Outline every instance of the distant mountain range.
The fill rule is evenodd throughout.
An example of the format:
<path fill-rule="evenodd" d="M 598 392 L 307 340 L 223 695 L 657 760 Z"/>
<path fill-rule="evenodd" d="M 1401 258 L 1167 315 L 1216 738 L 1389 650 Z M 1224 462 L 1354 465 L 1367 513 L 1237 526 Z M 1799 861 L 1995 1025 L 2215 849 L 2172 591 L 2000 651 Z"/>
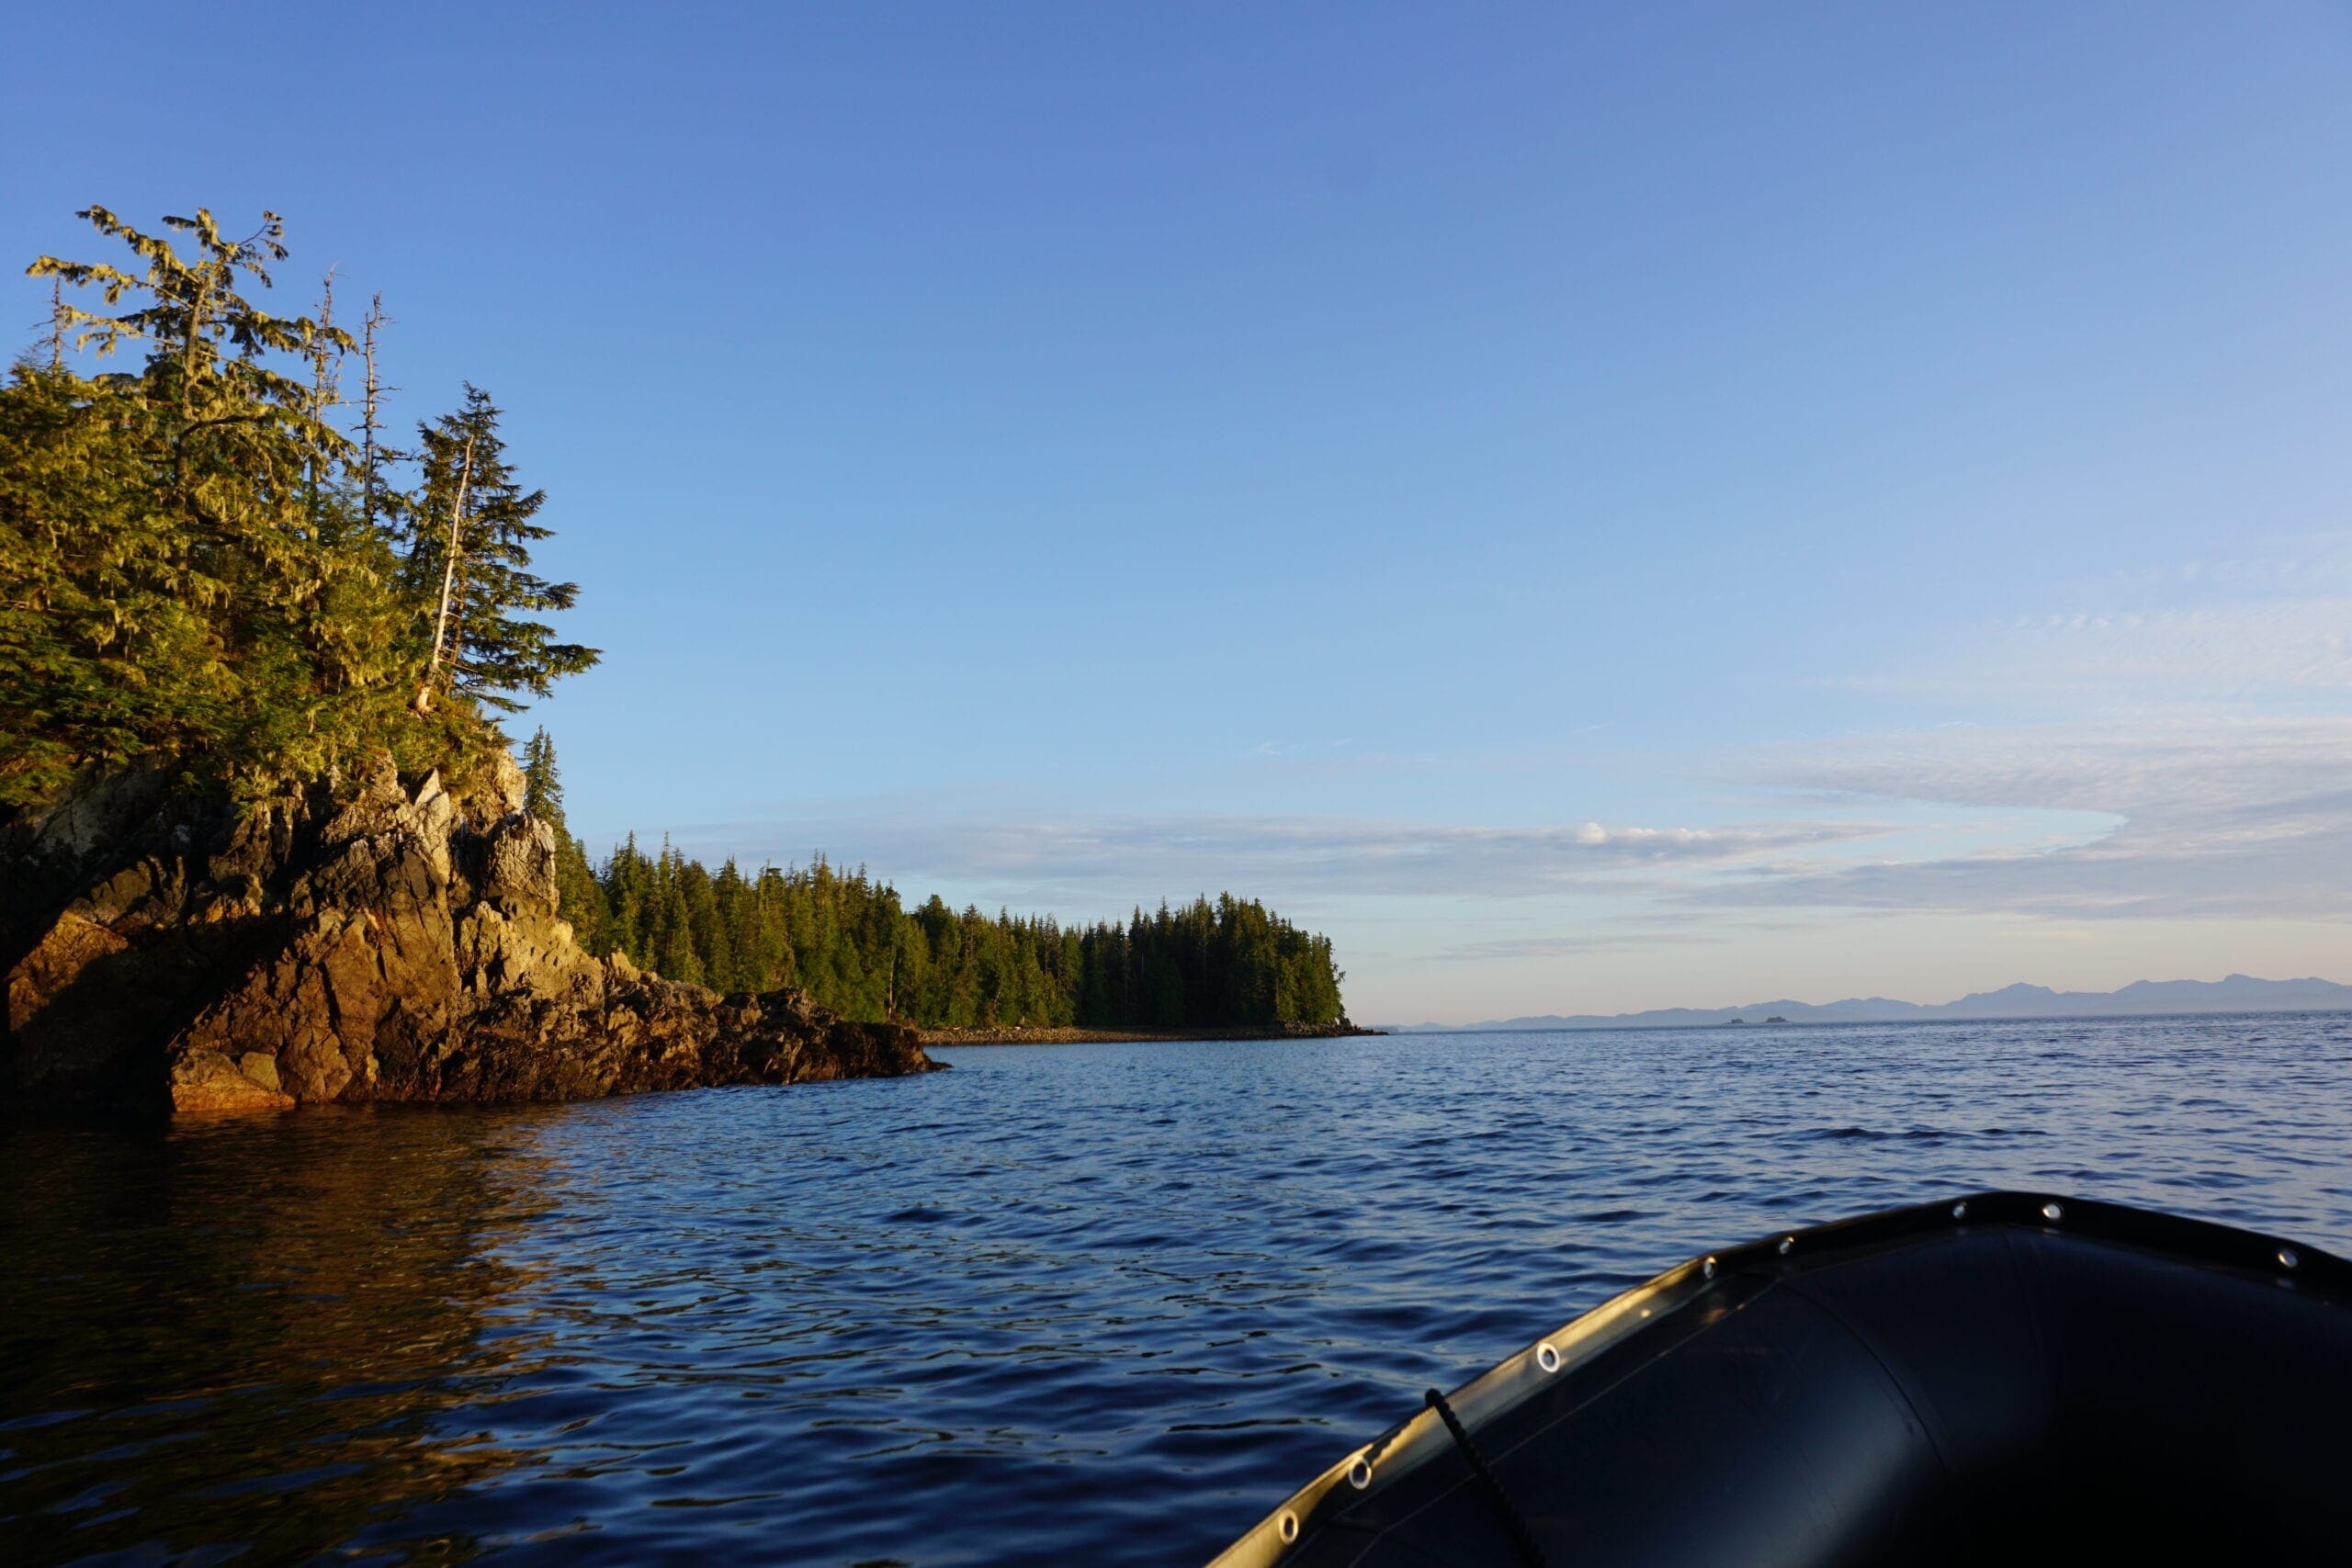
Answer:
<path fill-rule="evenodd" d="M 1926 1021 L 1942 1020 L 2024 1019 L 2261 1011 L 2352 1010 L 2352 987 L 2316 978 L 2268 980 L 2235 974 L 2219 981 L 2140 981 L 2111 992 L 2061 991 L 2022 983 L 1940 1004 L 1917 1004 L 1883 998 L 1853 998 L 1820 1005 L 1785 999 L 1756 1003 L 1743 1008 L 1666 1009 L 1614 1015 L 1552 1015 L 1521 1017 L 1459 1026 L 1430 1023 L 1373 1026 L 1395 1032 L 1712 1027 L 1732 1024 Z"/>

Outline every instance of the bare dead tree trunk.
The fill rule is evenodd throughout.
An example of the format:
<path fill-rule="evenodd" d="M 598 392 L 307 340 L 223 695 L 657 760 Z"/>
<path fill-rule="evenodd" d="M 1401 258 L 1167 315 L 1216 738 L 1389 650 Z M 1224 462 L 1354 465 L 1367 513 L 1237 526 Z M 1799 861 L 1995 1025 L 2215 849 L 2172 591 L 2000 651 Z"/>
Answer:
<path fill-rule="evenodd" d="M 334 269 L 331 266 L 323 278 L 316 333 L 310 352 L 314 375 L 311 412 L 313 420 L 323 421 L 326 410 L 340 400 L 335 367 L 335 356 L 332 343 Z"/>
<path fill-rule="evenodd" d="M 464 453 L 459 480 L 451 513 L 444 576 L 436 615 L 435 632 L 428 667 L 419 689 L 414 707 L 420 715 L 431 713 L 431 692 L 443 660 L 461 543 L 461 525 L 469 482 L 474 437 L 469 436 Z"/>
<path fill-rule="evenodd" d="M 53 373 L 62 369 L 63 337 L 66 324 L 66 309 L 62 299 L 62 282 L 53 277 L 50 332 L 48 340 L 49 355 L 49 367 Z"/>
<path fill-rule="evenodd" d="M 376 524 L 379 463 L 382 450 L 379 438 L 379 411 L 380 395 L 395 389 L 385 387 L 379 380 L 377 359 L 377 341 L 379 328 L 390 321 L 382 310 L 380 290 L 375 294 L 364 323 L 362 350 L 365 368 L 365 379 L 361 425 L 362 444 L 363 514 L 366 525 L 372 530 Z"/>
<path fill-rule="evenodd" d="M 312 422 L 323 424 L 327 410 L 340 400 L 335 351 L 332 343 L 334 269 L 331 266 L 323 278 L 317 323 L 308 351 L 314 375 L 309 411 Z M 309 508 L 313 530 L 319 529 L 322 522 L 322 477 L 319 459 L 314 451 L 309 465 Z"/>

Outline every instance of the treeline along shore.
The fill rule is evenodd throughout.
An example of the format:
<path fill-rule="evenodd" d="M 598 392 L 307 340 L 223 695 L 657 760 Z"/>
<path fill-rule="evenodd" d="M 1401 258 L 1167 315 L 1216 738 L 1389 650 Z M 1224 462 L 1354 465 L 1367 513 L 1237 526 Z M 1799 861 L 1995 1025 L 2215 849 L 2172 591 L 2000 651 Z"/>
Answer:
<path fill-rule="evenodd" d="M 523 749 L 530 809 L 558 829 L 561 903 L 583 946 L 595 954 L 616 953 L 656 973 L 730 992 L 795 987 L 845 1018 L 908 1022 L 929 1032 L 998 1032 L 1025 1028 L 1167 1032 L 1342 1027 L 1340 972 L 1329 939 L 1303 931 L 1256 902 L 1227 895 L 1085 925 L 951 907 L 935 894 L 910 909 L 893 886 L 816 855 L 806 867 L 743 869 L 730 857 L 715 871 L 667 846 L 648 855 L 631 836 L 594 867 L 586 846 L 570 836 L 553 741 L 541 730 Z"/>
<path fill-rule="evenodd" d="M 331 275 L 305 314 L 277 314 L 260 301 L 288 254 L 276 214 L 239 239 L 203 209 L 145 231 L 95 206 L 82 213 L 113 259 L 37 258 L 28 271 L 51 284 L 51 322 L 0 385 L 0 952 L 8 1003 L 0 1041 L 0 1110 L 218 1111 L 371 1100 L 559 1099 L 640 1089 L 924 1071 L 919 1028 L 1317 1031 L 1346 1027 L 1329 942 L 1230 896 L 1088 926 L 901 901 L 892 886 L 826 863 L 750 872 L 622 843 L 597 866 L 565 825 L 552 742 L 538 733 L 519 767 L 502 721 L 603 657 L 554 629 L 580 589 L 533 571 L 548 496 L 523 481 L 490 393 L 468 384 L 446 412 L 400 431 L 387 372 L 394 323 L 380 297 L 340 318 Z"/>
<path fill-rule="evenodd" d="M 924 1043 L 933 1046 L 1117 1043 L 1145 1044 L 1180 1042 L 1333 1038 L 1379 1035 L 1385 1031 L 1360 1027 L 1343 1019 L 1326 1024 L 1287 1024 L 1228 1026 L 1197 1026 L 1164 1029 L 1120 1029 L 1080 1026 L 1043 1026 L 1024 1025 L 926 1028 L 921 1032 Z"/>

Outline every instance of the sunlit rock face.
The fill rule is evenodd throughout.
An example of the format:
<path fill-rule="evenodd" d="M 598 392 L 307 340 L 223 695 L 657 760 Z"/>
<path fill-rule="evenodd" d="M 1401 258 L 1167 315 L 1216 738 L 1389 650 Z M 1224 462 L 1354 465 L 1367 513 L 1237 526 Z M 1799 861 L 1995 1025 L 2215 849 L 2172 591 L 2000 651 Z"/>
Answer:
<path fill-rule="evenodd" d="M 584 953 L 559 912 L 552 829 L 524 812 L 521 773 L 501 753 L 486 778 L 455 796 L 436 773 L 404 784 L 387 759 L 354 791 L 285 798 L 233 813 L 189 807 L 151 775 L 120 775 L 95 784 L 46 814 L 0 829 L 7 1009 L 0 1089 L 15 1108 L 194 1113 L 278 1110 L 327 1101 L 557 1100 L 723 1083 L 771 1083 L 917 1072 L 931 1068 L 911 1029 L 842 1021 L 792 990 L 729 998 Z"/>

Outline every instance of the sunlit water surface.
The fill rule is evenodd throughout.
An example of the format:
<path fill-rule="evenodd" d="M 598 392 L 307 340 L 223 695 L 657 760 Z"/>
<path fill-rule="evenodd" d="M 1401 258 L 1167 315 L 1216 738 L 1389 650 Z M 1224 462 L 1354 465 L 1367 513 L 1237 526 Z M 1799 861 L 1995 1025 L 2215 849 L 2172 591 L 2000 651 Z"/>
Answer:
<path fill-rule="evenodd" d="M 561 1108 L 317 1112 L 138 1136 L 39 1130 L 0 1136 L 0 1562 L 268 1562 L 335 1559 L 866 1563 L 1198 1562 L 1354 1442 L 1614 1292 L 1697 1251 L 1796 1224 L 1986 1186 L 2018 1186 L 2145 1203 L 2352 1249 L 2352 1017 L 1945 1025 L 948 1050 L 955 1070 L 918 1079 L 658 1096 Z"/>

